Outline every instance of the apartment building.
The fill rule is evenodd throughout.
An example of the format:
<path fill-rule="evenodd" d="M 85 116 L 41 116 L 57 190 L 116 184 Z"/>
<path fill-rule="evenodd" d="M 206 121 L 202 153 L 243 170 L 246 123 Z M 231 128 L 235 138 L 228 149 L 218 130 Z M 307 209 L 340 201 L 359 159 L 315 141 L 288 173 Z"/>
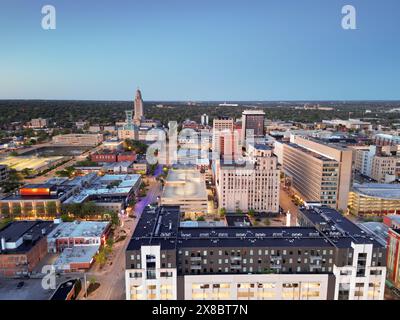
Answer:
<path fill-rule="evenodd" d="M 372 160 L 371 173 L 370 177 L 378 182 L 383 183 L 389 183 L 395 181 L 399 177 L 400 173 L 400 157 L 394 156 L 379 155 L 375 155 Z"/>
<path fill-rule="evenodd" d="M 310 137 L 304 137 L 296 135 L 292 135 L 290 141 L 291 142 L 327 158 L 336 161 L 338 165 L 337 195 L 336 200 L 337 201 L 336 208 L 340 210 L 347 210 L 348 199 L 352 178 L 352 150 L 349 148 L 341 144 L 325 142 L 321 140 Z"/>
<path fill-rule="evenodd" d="M 293 143 L 282 143 L 283 148 L 283 157 L 282 168 L 285 175 L 290 181 L 291 188 L 305 201 L 315 201 L 333 208 L 338 208 L 338 197 L 340 164 L 336 160 L 329 158 Z"/>
<path fill-rule="evenodd" d="M 180 221 L 179 207 L 146 208 L 141 217 L 126 251 L 126 264 L 125 279 L 127 300 L 184 300 L 200 299 L 247 300 L 251 299 L 320 300 L 383 300 L 386 272 L 386 252 L 384 246 L 373 238 L 364 236 L 363 231 L 336 211 L 326 207 L 302 209 L 300 220 L 301 227 L 251 227 L 247 226 L 201 227 L 181 227 Z"/>
<path fill-rule="evenodd" d="M 376 146 L 364 146 L 360 147 L 351 147 L 354 151 L 353 156 L 354 162 L 354 166 L 355 170 L 362 174 L 366 176 L 371 177 L 372 171 L 371 173 L 372 167 L 372 162 L 376 153 Z"/>
<path fill-rule="evenodd" d="M 250 145 L 249 152 L 244 162 L 240 163 L 236 162 L 226 162 L 223 160 L 217 160 L 215 166 L 215 181 L 219 204 L 219 208 L 224 208 L 229 212 L 234 212 L 238 210 L 246 212 L 253 210 L 257 212 L 265 212 L 274 213 L 279 212 L 279 192 L 280 170 L 277 169 L 277 158 L 273 155 L 270 147 L 263 145 Z"/>
<path fill-rule="evenodd" d="M 35 119 L 31 119 L 30 124 L 30 128 L 37 129 L 44 128 L 48 126 L 48 120 L 46 119 L 41 118 L 37 118 Z"/>

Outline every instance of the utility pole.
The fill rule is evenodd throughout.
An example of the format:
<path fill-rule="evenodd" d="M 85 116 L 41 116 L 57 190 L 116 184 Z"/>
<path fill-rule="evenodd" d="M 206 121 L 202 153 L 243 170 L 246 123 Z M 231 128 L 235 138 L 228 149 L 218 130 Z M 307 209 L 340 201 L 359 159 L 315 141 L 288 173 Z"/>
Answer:
<path fill-rule="evenodd" d="M 86 273 L 84 273 L 84 279 L 85 293 L 85 298 L 87 298 L 87 286 Z"/>

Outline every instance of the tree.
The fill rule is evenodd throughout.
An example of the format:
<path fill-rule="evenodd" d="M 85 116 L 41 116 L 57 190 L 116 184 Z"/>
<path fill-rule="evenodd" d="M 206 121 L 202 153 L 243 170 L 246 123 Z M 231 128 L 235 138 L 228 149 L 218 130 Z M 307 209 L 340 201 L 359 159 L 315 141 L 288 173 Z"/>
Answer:
<path fill-rule="evenodd" d="M 224 217 L 226 214 L 226 209 L 222 207 L 222 208 L 219 209 L 219 213 L 221 217 Z"/>
<path fill-rule="evenodd" d="M 205 221 L 205 218 L 203 216 L 199 216 L 197 219 L 197 221 Z"/>
<path fill-rule="evenodd" d="M 107 260 L 106 250 L 103 246 L 99 251 L 95 257 L 95 259 L 99 264 L 102 268 L 104 266 Z"/>
<path fill-rule="evenodd" d="M 264 220 L 264 225 L 269 226 L 271 223 L 269 219 L 267 218 L 265 219 Z"/>
<path fill-rule="evenodd" d="M 129 199 L 128 204 L 130 207 L 134 207 L 135 206 L 137 201 L 136 200 L 135 196 L 133 196 Z"/>
<path fill-rule="evenodd" d="M 52 202 L 46 202 L 46 209 L 47 215 L 51 216 L 55 216 L 57 213 L 57 206 L 55 201 L 50 201 Z"/>
<path fill-rule="evenodd" d="M 84 202 L 82 206 L 82 216 L 85 217 L 92 216 L 96 214 L 100 211 L 96 204 L 92 201 L 87 201 L 89 202 Z"/>
<path fill-rule="evenodd" d="M 20 205 L 21 204 L 16 204 L 14 203 L 12 207 L 12 213 L 13 217 L 18 216 L 20 216 L 22 213 L 22 209 Z"/>
<path fill-rule="evenodd" d="M 110 212 L 111 222 L 113 226 L 118 226 L 120 224 L 120 220 L 118 214 L 114 212 L 112 212 L 111 214 Z"/>
<path fill-rule="evenodd" d="M 62 221 L 65 222 L 73 222 L 74 220 L 74 218 L 69 216 L 68 214 L 62 214 L 61 217 Z"/>
<path fill-rule="evenodd" d="M 248 214 L 249 216 L 254 217 L 255 213 L 255 210 L 254 209 L 250 209 L 248 212 Z"/>
<path fill-rule="evenodd" d="M 236 212 L 236 214 L 243 214 L 243 211 L 241 209 L 237 209 Z"/>

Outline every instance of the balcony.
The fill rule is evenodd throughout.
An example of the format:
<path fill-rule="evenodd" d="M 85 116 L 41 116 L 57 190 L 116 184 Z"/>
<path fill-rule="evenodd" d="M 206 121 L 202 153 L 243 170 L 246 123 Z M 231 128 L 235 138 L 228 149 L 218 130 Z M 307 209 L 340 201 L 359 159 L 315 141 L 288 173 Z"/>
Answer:
<path fill-rule="evenodd" d="M 271 256 L 271 260 L 274 261 L 281 261 L 282 259 L 282 257 L 280 256 Z"/>
<path fill-rule="evenodd" d="M 199 265 L 191 265 L 190 268 L 192 270 L 201 270 L 201 267 L 203 266 Z"/>
<path fill-rule="evenodd" d="M 232 261 L 242 261 L 242 257 L 240 256 L 231 256 L 230 259 Z"/>
<path fill-rule="evenodd" d="M 235 265 L 231 265 L 230 268 L 236 270 L 241 270 L 242 269 L 242 265 L 234 264 Z"/>
<path fill-rule="evenodd" d="M 323 257 L 322 259 L 322 256 L 318 256 L 314 255 L 315 256 L 310 256 L 310 262 L 312 263 L 320 261 L 322 261 Z"/>
<path fill-rule="evenodd" d="M 193 261 L 201 261 L 202 259 L 202 257 L 190 257 L 190 260 Z"/>

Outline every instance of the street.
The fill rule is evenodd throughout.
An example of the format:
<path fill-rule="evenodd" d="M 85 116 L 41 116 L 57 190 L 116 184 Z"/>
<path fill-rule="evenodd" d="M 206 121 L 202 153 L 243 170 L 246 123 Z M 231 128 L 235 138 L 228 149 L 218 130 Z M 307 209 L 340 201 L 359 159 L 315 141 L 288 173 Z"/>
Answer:
<path fill-rule="evenodd" d="M 292 202 L 292 198 L 291 197 L 288 193 L 288 191 L 284 190 L 282 186 L 280 188 L 280 206 L 284 211 L 286 214 L 289 210 L 291 214 L 291 226 L 296 226 L 297 220 L 297 215 L 299 211 L 298 207 Z"/>
<path fill-rule="evenodd" d="M 137 222 L 146 206 L 156 201 L 157 197 L 160 193 L 160 183 L 156 181 L 154 177 L 149 179 L 149 189 L 146 196 L 137 203 L 135 207 L 135 211 L 136 219 L 125 217 L 123 225 L 116 230 L 116 233 L 122 229 L 126 231 L 126 238 L 122 241 L 115 243 L 113 247 L 113 251 L 106 265 L 101 270 L 98 264 L 94 264 L 89 273 L 87 273 L 87 280 L 93 277 L 100 283 L 100 287 L 87 298 L 83 296 L 83 289 L 80 295 L 80 299 L 95 300 L 125 300 L 125 252 L 137 224 Z"/>

